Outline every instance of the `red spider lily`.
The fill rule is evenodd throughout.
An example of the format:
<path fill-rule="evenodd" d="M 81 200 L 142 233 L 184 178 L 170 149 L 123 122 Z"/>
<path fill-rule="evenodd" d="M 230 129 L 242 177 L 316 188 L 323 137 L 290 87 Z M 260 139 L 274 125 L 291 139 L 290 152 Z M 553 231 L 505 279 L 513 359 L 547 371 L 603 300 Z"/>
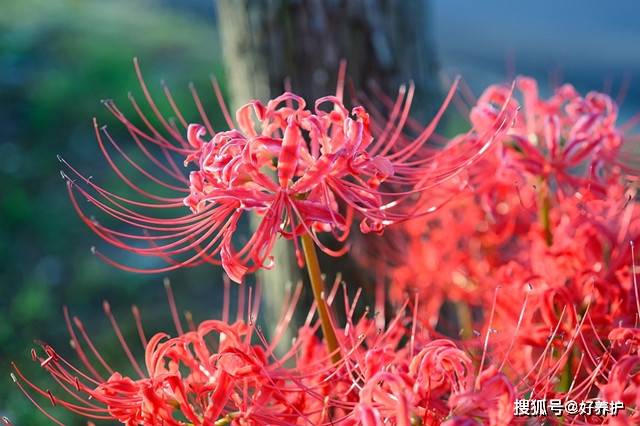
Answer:
<path fill-rule="evenodd" d="M 343 356 L 338 366 L 331 361 L 325 345 L 315 334 L 319 326 L 313 319 L 315 307 L 311 309 L 307 321 L 283 356 L 276 357 L 274 351 L 292 314 L 300 292 L 300 285 L 290 298 L 271 340 L 267 341 L 253 320 L 229 322 L 227 304 L 221 320 L 208 320 L 183 331 L 171 294 L 169 298 L 178 334 L 175 338 L 160 332 L 147 340 L 137 309 L 134 314 L 145 356 L 143 365 L 139 365 L 108 306 L 105 311 L 113 326 L 117 338 L 137 377 L 114 371 L 91 340 L 89 333 L 81 322 L 65 313 L 73 347 L 80 362 L 80 367 L 74 366 L 48 345 L 42 344 L 43 356 L 32 350 L 33 357 L 55 380 L 67 397 L 40 387 L 26 378 L 15 365 L 16 381 L 25 394 L 56 424 L 61 424 L 36 401 L 40 398 L 92 420 L 113 420 L 130 425 L 222 425 L 231 424 L 255 425 L 270 424 L 325 425 L 439 424 L 463 406 L 466 414 L 481 407 L 480 402 L 469 403 L 477 382 L 498 401 L 500 391 L 491 377 L 496 376 L 495 368 L 486 370 L 476 380 L 472 358 L 452 340 L 434 338 L 419 322 L 417 304 L 411 314 L 404 308 L 382 329 L 378 329 L 379 321 L 364 315 L 356 319 L 354 315 L 358 299 L 347 301 L 345 285 L 343 289 L 347 320 L 339 335 Z M 258 295 L 248 309 L 249 318 L 256 318 Z M 340 287 L 337 280 L 327 298 L 330 303 Z M 483 406 L 499 407 L 491 399 L 482 402 Z"/>
<path fill-rule="evenodd" d="M 85 222 L 109 242 L 144 255 L 162 257 L 171 268 L 203 262 L 222 263 L 238 282 L 246 272 L 269 266 L 271 247 L 278 235 L 291 240 L 328 231 L 344 242 L 355 214 L 362 216 L 361 231 L 380 231 L 391 223 L 403 222 L 390 233 L 387 247 L 373 247 L 383 254 L 374 267 L 391 281 L 391 300 L 399 306 L 398 313 L 386 325 L 384 316 L 357 315 L 360 292 L 351 300 L 337 278 L 325 301 L 330 305 L 342 288 L 346 318 L 341 325 L 327 315 L 337 341 L 335 348 L 319 337 L 315 303 L 291 346 L 279 357 L 274 352 L 295 309 L 300 287 L 286 302 L 283 317 L 269 341 L 254 324 L 258 297 L 251 302 L 249 320 L 208 320 L 183 332 L 170 296 L 178 336 L 159 334 L 147 340 L 136 311 L 135 316 L 145 354 L 145 366 L 138 365 L 108 308 L 104 307 L 137 377 L 111 370 L 80 321 L 66 318 L 81 368 L 72 366 L 47 344 L 34 358 L 61 385 L 65 400 L 31 382 L 16 369 L 16 382 L 33 401 L 39 396 L 88 418 L 117 420 L 126 424 L 225 425 L 297 424 L 338 425 L 524 425 L 529 419 L 513 417 L 515 399 L 623 401 L 627 408 L 618 416 L 564 415 L 560 420 L 550 413 L 535 420 L 552 424 L 597 424 L 626 425 L 637 424 L 640 293 L 637 280 L 635 244 L 640 242 L 640 215 L 634 189 L 627 186 L 634 172 L 620 154 L 628 136 L 616 123 L 616 107 L 605 95 L 593 93 L 583 97 L 565 85 L 549 100 L 540 100 L 533 80 L 521 79 L 518 86 L 523 95 L 522 119 L 510 120 L 520 105 L 503 86 L 488 89 L 471 115 L 476 127 L 435 154 L 426 143 L 435 128 L 435 122 L 416 139 L 403 134 L 404 126 L 415 127 L 408 116 L 412 90 L 402 91 L 397 101 L 381 100 L 391 107 L 389 124 L 384 124 L 377 109 L 356 107 L 349 114 L 339 96 L 322 98 L 310 112 L 302 99 L 288 92 L 264 105 L 256 100 L 239 110 L 235 130 L 214 133 L 203 114 L 204 127 L 190 124 L 175 110 L 188 135 L 174 151 L 142 114 L 148 132 L 136 128 L 110 105 L 142 150 L 149 142 L 167 154 L 164 162 L 143 150 L 159 168 L 177 178 L 179 171 L 169 150 L 195 165 L 182 197 L 141 202 L 111 194 L 82 176 L 68 188 Z M 106 227 L 84 216 L 73 194 L 77 190 L 99 209 L 144 232 L 137 241 L 150 243 L 149 249 L 136 246 L 134 235 Z M 448 321 L 439 314 L 445 299 L 457 302 L 462 341 L 445 337 L 435 329 Z M 263 216 L 255 235 L 238 250 L 235 230 L 245 210 Z M 184 208 L 185 203 L 192 211 L 182 219 L 158 219 L 139 212 L 136 208 Z M 104 150 L 115 170 L 139 195 L 150 195 L 124 175 Z M 178 141 L 182 134 L 168 122 L 165 130 Z M 185 252 L 195 253 L 190 260 L 177 260 Z M 416 294 L 410 302 L 405 299 L 408 289 Z"/>
<path fill-rule="evenodd" d="M 550 398 L 582 400 L 592 398 L 625 402 L 628 411 L 609 419 L 580 416 L 564 418 L 577 424 L 602 424 L 605 419 L 612 424 L 633 424 L 637 402 L 637 348 L 612 351 L 603 344 L 599 354 L 587 353 L 577 360 L 570 358 L 589 322 L 585 313 L 564 345 L 556 347 L 555 342 L 560 329 L 558 324 L 543 349 L 530 365 L 522 367 L 509 363 L 509 352 L 519 352 L 523 346 L 515 346 L 522 332 L 517 325 L 515 332 L 495 330 L 495 305 L 479 339 L 459 343 L 443 338 L 436 338 L 428 326 L 420 321 L 418 298 L 409 313 L 407 301 L 387 325 L 366 315 L 355 317 L 360 292 L 348 301 L 345 286 L 336 281 L 327 298 L 331 304 L 342 287 L 347 318 L 338 335 L 342 357 L 338 365 L 332 361 L 323 342 L 316 334 L 320 324 L 314 321 L 315 305 L 311 308 L 306 322 L 283 355 L 277 357 L 274 352 L 295 309 L 301 286 L 289 297 L 271 340 L 267 340 L 255 324 L 259 295 L 250 300 L 247 320 L 228 321 L 228 296 L 222 318 L 191 325 L 184 332 L 170 293 L 170 306 L 178 334 L 173 338 L 161 332 L 147 340 L 137 309 L 133 311 L 144 352 L 144 365 L 139 365 L 108 306 L 105 310 L 125 355 L 131 363 L 137 377 L 113 370 L 93 343 L 83 323 L 65 313 L 73 347 L 80 362 L 80 367 L 74 366 L 48 345 L 42 344 L 43 356 L 33 351 L 33 357 L 55 380 L 66 397 L 40 387 L 26 378 L 15 365 L 15 380 L 23 391 L 54 423 L 61 424 L 36 401 L 41 398 L 92 420 L 113 420 L 130 425 L 327 425 L 491 425 L 495 426 L 524 423 L 526 418 L 513 418 L 513 403 L 516 398 Z M 568 365 L 572 367 L 573 380 L 567 390 L 558 390 L 558 383 Z M 612 333 L 617 342 L 633 341 L 634 331 Z M 544 418 L 553 424 L 557 420 L 549 413 Z"/>
<path fill-rule="evenodd" d="M 318 232 L 331 232 L 341 244 L 349 235 L 354 214 L 361 215 L 361 232 L 381 232 L 386 226 L 430 213 L 435 209 L 434 203 L 416 203 L 417 198 L 443 182 L 457 175 L 485 151 L 504 122 L 506 111 L 499 112 L 495 126 L 469 140 L 460 139 L 454 149 L 439 151 L 425 157 L 425 148 L 457 87 L 453 85 L 432 122 L 411 139 L 403 133 L 413 96 L 414 86 L 402 87 L 388 119 L 372 119 L 362 106 L 356 106 L 349 112 L 343 104 L 344 67 L 341 68 L 336 95 L 318 99 L 311 110 L 300 96 L 288 92 L 264 104 L 255 100 L 240 108 L 232 121 L 215 81 L 214 89 L 230 130 L 215 132 L 196 92 L 192 91 L 203 125 L 189 124 L 175 104 L 169 90 L 165 87 L 165 94 L 178 122 L 169 122 L 160 112 L 143 81 L 136 62 L 136 68 L 145 97 L 159 124 L 155 126 L 132 97 L 131 102 L 144 126 L 139 127 L 123 115 L 112 101 L 105 105 L 125 127 L 137 148 L 152 163 L 153 169 L 146 169 L 118 145 L 105 128 L 96 128 L 97 141 L 109 164 L 115 172 L 139 197 L 130 198 L 107 191 L 63 161 L 72 172 L 68 187 L 74 205 L 86 225 L 109 243 L 140 255 L 160 258 L 169 265 L 145 270 L 124 265 L 99 253 L 107 262 L 125 269 L 141 272 L 160 272 L 207 262 L 222 265 L 233 281 L 240 282 L 245 274 L 272 265 L 271 250 L 278 236 L 294 240 L 299 264 L 303 262 L 297 238 L 307 233 L 324 252 L 337 257 L 348 249 L 347 244 L 336 250 L 324 246 L 317 237 Z M 263 218 L 249 240 L 242 242 L 233 235 L 246 212 L 254 212 Z M 124 229 L 103 224 L 85 214 L 76 198 L 79 193 L 99 210 L 124 225 Z M 162 191 L 156 195 L 128 177 L 106 146 L 111 146 L 134 171 Z M 195 166 L 187 179 L 175 162 L 175 155 Z M 165 178 L 157 178 L 157 172 L 163 173 Z"/>
<path fill-rule="evenodd" d="M 601 387 L 601 394 L 603 399 L 613 401 L 618 400 L 623 402 L 626 407 L 638 407 L 640 404 L 640 359 L 636 350 L 636 355 L 626 355 L 618 359 L 611 370 L 606 384 Z M 630 424 L 637 423 L 640 418 L 640 413 L 636 411 L 634 412 L 625 412 L 618 421 L 618 424 Z"/>
<path fill-rule="evenodd" d="M 464 416 L 486 418 L 488 424 L 497 426 L 502 425 L 509 425 L 513 417 L 513 406 L 516 395 L 513 386 L 504 375 L 500 374 L 496 369 L 492 367 L 482 372 L 478 377 L 479 388 L 471 392 L 456 395 L 448 402 L 451 404 L 456 415 L 464 414 Z"/>
<path fill-rule="evenodd" d="M 534 81 L 520 78 L 519 86 L 525 97 L 524 106 L 514 124 L 498 136 L 500 140 L 481 159 L 464 170 L 469 186 L 432 215 L 397 227 L 391 234 L 391 247 L 406 246 L 411 255 L 379 246 L 376 271 L 389 279 L 391 300 L 401 301 L 408 291 L 416 291 L 425 310 L 424 321 L 447 326 L 439 314 L 444 300 L 456 301 L 459 308 L 457 325 L 466 337 L 477 328 L 472 310 L 488 311 L 492 305 L 496 308 L 495 328 L 507 334 L 519 328 L 518 352 L 512 353 L 508 362 L 519 370 L 530 368 L 546 346 L 553 329 L 559 326 L 556 347 L 574 333 L 585 310 L 589 311 L 588 322 L 581 326 L 582 337 L 575 344 L 586 354 L 590 354 L 588 362 L 591 366 L 599 364 L 592 357 L 602 356 L 602 342 L 612 329 L 620 325 L 633 326 L 637 314 L 632 255 L 629 242 L 637 242 L 640 234 L 635 192 L 625 180 L 634 170 L 625 166 L 620 144 L 626 140 L 624 128 L 615 124 L 615 105 L 605 102 L 606 95 L 593 93 L 583 98 L 566 85 L 547 101 L 538 99 Z M 562 119 L 562 141 L 555 150 L 566 149 L 565 139 L 592 138 L 589 154 L 583 158 L 590 168 L 599 168 L 599 173 L 581 176 L 579 168 L 567 167 L 563 173 L 556 171 L 545 174 L 532 167 L 531 159 L 548 159 L 551 151 L 543 143 L 547 118 L 556 115 Z M 518 109 L 518 100 L 508 98 L 508 88 L 497 86 L 486 91 L 472 115 L 478 129 L 490 127 L 481 123 L 496 115 L 494 103 L 508 104 L 508 108 Z M 537 155 L 516 146 L 526 135 Z M 497 285 L 502 287 L 495 305 L 491 299 Z M 521 310 L 522 299 L 529 302 L 526 311 Z M 589 122 L 590 132 L 578 131 Z M 562 166 L 553 159 L 554 168 Z"/>
<path fill-rule="evenodd" d="M 515 98 L 510 98 L 511 108 L 522 108 L 517 120 L 503 136 L 504 158 L 509 165 L 522 173 L 540 178 L 548 184 L 554 183 L 557 196 L 571 196 L 577 188 L 587 187 L 602 194 L 608 182 L 622 170 L 635 179 L 638 170 L 631 166 L 629 144 L 635 140 L 633 136 L 624 134 L 628 127 L 617 124 L 618 110 L 616 103 L 605 93 L 591 92 L 582 97 L 569 83 L 559 87 L 549 99 L 539 98 L 537 82 L 530 77 L 520 77 L 517 81 L 517 86 L 523 98 L 521 105 Z M 499 109 L 511 94 L 509 87 L 496 85 L 485 90 L 470 114 L 470 120 L 478 128 L 490 126 Z"/>
<path fill-rule="evenodd" d="M 578 189 L 572 198 L 555 199 L 549 209 L 549 224 L 553 239 L 547 241 L 535 208 L 531 209 L 523 200 L 516 185 L 512 185 L 509 197 L 484 197 L 484 192 L 457 197 L 429 218 L 399 227 L 391 234 L 411 250 L 412 256 L 393 257 L 391 293 L 397 300 L 408 288 L 416 292 L 416 297 L 428 307 L 424 320 L 443 321 L 438 314 L 441 302 L 447 299 L 481 309 L 485 313 L 483 321 L 460 315 L 458 323 L 465 331 L 487 327 L 494 330 L 490 344 L 480 341 L 476 343 L 515 389 L 513 394 L 505 390 L 495 401 L 503 401 L 502 409 L 496 409 L 494 417 L 478 421 L 476 415 L 489 413 L 489 393 L 469 389 L 470 416 L 462 404 L 458 416 L 449 419 L 445 424 L 508 424 L 510 417 L 505 414 L 513 395 L 530 394 L 529 398 L 584 401 L 588 399 L 621 400 L 621 393 L 604 396 L 600 391 L 602 384 L 614 381 L 610 389 L 627 387 L 614 370 L 618 360 L 630 354 L 636 354 L 638 345 L 637 319 L 640 312 L 633 248 L 640 237 L 639 218 L 633 192 L 619 183 L 610 183 L 604 197 L 586 189 Z M 577 424 L 633 424 L 636 402 L 627 399 L 628 413 L 605 417 L 576 415 L 571 419 Z M 500 238 L 502 223 L 514 214 L 508 238 Z M 481 188 L 507 187 L 502 184 L 485 181 Z M 465 399 L 457 394 L 449 403 Z M 377 270 L 388 273 L 383 262 Z M 492 158 L 491 153 L 481 161 L 487 162 Z M 475 173 L 474 166 L 468 170 L 471 177 Z M 527 197 L 528 202 L 536 202 L 536 197 Z M 474 346 L 474 338 L 468 344 Z"/>
<path fill-rule="evenodd" d="M 308 407 L 317 405 L 321 407 L 327 402 L 317 396 L 317 391 L 303 383 L 306 372 L 302 369 L 289 370 L 284 366 L 295 358 L 305 339 L 293 345 L 287 353 L 277 359 L 273 352 L 290 318 L 300 292 L 300 286 L 291 297 L 292 307 L 285 312 L 269 344 L 255 326 L 259 296 L 249 302 L 247 322 L 239 317 L 235 322 L 229 322 L 227 295 L 222 319 L 204 321 L 184 332 L 170 292 L 169 298 L 178 336 L 172 337 L 165 333 L 159 333 L 147 339 L 137 309 L 133 311 L 144 352 L 144 365 L 139 365 L 106 302 L 105 310 L 125 354 L 131 363 L 137 377 L 129 376 L 112 369 L 95 346 L 83 324 L 76 318 L 71 319 L 65 309 L 65 316 L 73 347 L 81 363 L 81 367 L 75 367 L 48 345 L 42 344 L 43 356 L 32 350 L 33 358 L 48 372 L 69 398 L 60 398 L 51 391 L 42 389 L 25 377 L 15 365 L 16 380 L 23 392 L 56 424 L 62 424 L 44 410 L 31 393 L 47 398 L 55 406 L 61 406 L 88 419 L 97 420 L 115 420 L 128 425 L 190 425 L 261 424 L 312 424 L 313 413 Z M 327 357 L 316 354 L 311 364 L 317 374 L 322 374 Z M 310 402 L 302 405 L 296 398 L 302 393 Z M 318 326 L 308 323 L 309 330 L 316 330 Z M 91 358 L 97 359 L 97 365 L 92 362 Z M 315 309 L 311 308 L 310 320 Z"/>
<path fill-rule="evenodd" d="M 443 296 L 487 311 L 490 306 L 496 306 L 495 328 L 508 335 L 517 332 L 519 350 L 511 354 L 509 363 L 518 370 L 530 368 L 550 341 L 559 350 L 579 328 L 581 336 L 575 343 L 577 353 L 583 353 L 587 364 L 596 366 L 605 346 L 604 342 L 612 329 L 621 325 L 634 326 L 638 312 L 635 275 L 632 270 L 633 258 L 629 243 L 638 241 L 640 230 L 636 202 L 625 202 L 625 196 L 605 200 L 567 199 L 551 208 L 552 245 L 548 245 L 534 216 L 527 232 L 514 234 L 514 238 L 496 246 L 489 245 L 483 235 L 474 232 L 457 236 L 458 240 L 451 244 L 470 248 L 455 271 L 461 275 L 452 284 L 469 283 L 463 292 L 455 287 L 441 285 L 436 288 Z M 497 286 L 502 286 L 495 305 L 487 294 Z M 424 278 L 413 285 L 419 290 L 421 282 L 433 287 L 438 285 L 433 277 L 430 283 Z M 460 241 L 475 241 L 477 245 L 460 245 Z M 621 187 L 612 187 L 610 194 L 620 193 Z M 462 321 L 460 325 L 467 329 L 473 325 Z M 527 310 L 520 309 L 524 299 Z M 420 272 L 419 261 L 413 266 Z M 446 251 L 442 256 L 446 260 L 449 255 Z M 446 264 L 441 267 L 444 272 L 448 270 Z"/>

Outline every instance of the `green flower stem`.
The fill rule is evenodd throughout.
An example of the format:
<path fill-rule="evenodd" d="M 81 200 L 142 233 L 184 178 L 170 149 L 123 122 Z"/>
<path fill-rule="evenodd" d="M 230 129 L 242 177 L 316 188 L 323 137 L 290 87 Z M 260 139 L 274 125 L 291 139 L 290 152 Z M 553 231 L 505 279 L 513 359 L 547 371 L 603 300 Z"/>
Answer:
<path fill-rule="evenodd" d="M 560 378 L 560 382 L 559 382 L 557 387 L 559 392 L 567 392 L 569 389 L 573 380 L 572 365 L 573 355 L 573 351 L 569 352 L 567 362 Z"/>
<path fill-rule="evenodd" d="M 308 234 L 304 234 L 301 238 L 304 255 L 313 293 L 321 323 L 322 330 L 329 353 L 331 353 L 331 359 L 335 366 L 341 361 L 341 355 L 335 330 L 330 319 L 330 311 L 328 306 L 324 297 L 324 282 L 322 278 L 318 259 L 314 243 L 312 239 Z"/>
<path fill-rule="evenodd" d="M 213 423 L 214 426 L 225 426 L 230 425 L 234 418 L 237 417 L 237 413 L 230 413 L 220 418 Z"/>
<path fill-rule="evenodd" d="M 551 246 L 553 242 L 553 234 L 552 234 L 550 218 L 551 202 L 549 194 L 549 189 L 547 183 L 544 179 L 541 179 L 538 195 L 538 214 L 540 223 L 543 229 L 545 241 L 547 246 Z"/>
<path fill-rule="evenodd" d="M 456 312 L 461 330 L 461 337 L 466 340 L 467 339 L 471 339 L 473 336 L 473 321 L 472 312 L 468 304 L 464 302 L 459 302 L 455 304 Z"/>

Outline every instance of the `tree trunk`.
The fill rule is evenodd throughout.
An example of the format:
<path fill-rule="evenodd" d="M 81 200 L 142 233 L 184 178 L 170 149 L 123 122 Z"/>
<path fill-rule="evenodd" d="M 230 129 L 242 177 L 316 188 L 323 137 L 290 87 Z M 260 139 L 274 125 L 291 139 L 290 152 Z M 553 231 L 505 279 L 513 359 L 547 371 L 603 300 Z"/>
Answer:
<path fill-rule="evenodd" d="M 283 93 L 285 80 L 289 78 L 294 92 L 302 96 L 309 102 L 323 96 L 335 93 L 336 77 L 340 59 L 347 59 L 347 76 L 357 90 L 365 90 L 369 81 L 374 81 L 384 92 L 393 95 L 400 84 L 413 80 L 416 87 L 412 117 L 424 122 L 432 111 L 434 96 L 437 91 L 437 67 L 430 32 L 426 0 L 395 1 L 391 0 L 217 0 L 218 21 L 228 82 L 234 108 L 253 98 L 265 100 Z M 265 320 L 272 324 L 279 311 L 284 283 L 297 281 L 301 276 L 291 256 L 291 243 L 282 240 L 275 253 L 277 266 L 275 270 L 267 271 L 259 276 L 263 286 Z M 367 278 L 359 274 L 348 256 L 337 261 L 324 259 L 323 269 L 331 282 L 332 273 L 342 272 L 350 287 L 365 286 Z"/>

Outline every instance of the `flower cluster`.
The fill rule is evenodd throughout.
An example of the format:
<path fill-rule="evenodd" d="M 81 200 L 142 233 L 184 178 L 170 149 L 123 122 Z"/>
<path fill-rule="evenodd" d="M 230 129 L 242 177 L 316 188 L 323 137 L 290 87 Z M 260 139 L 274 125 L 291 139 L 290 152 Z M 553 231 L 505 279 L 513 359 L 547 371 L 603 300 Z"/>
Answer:
<path fill-rule="evenodd" d="M 256 324 L 260 294 L 250 292 L 248 309 L 240 309 L 235 320 L 229 319 L 228 302 L 220 319 L 206 320 L 185 330 L 179 317 L 174 316 L 176 336 L 161 332 L 147 338 L 137 308 L 133 309 L 144 357 L 144 365 L 137 364 L 134 345 L 129 347 L 107 303 L 104 307 L 124 354 L 131 361 L 133 376 L 114 371 L 93 342 L 81 321 L 64 311 L 73 349 L 79 361 L 75 366 L 51 347 L 43 343 L 40 351 L 32 350 L 33 359 L 61 386 L 59 392 L 42 388 L 25 377 L 15 364 L 14 379 L 25 394 L 56 424 L 60 424 L 44 405 L 61 406 L 90 420 L 110 420 L 129 425 L 312 425 L 469 425 L 511 425 L 527 419 L 514 417 L 514 403 L 518 398 L 579 399 L 598 398 L 607 401 L 622 401 L 627 408 L 636 406 L 638 391 L 637 368 L 640 363 L 637 331 L 619 328 L 600 344 L 605 349 L 601 360 L 594 369 L 584 355 L 569 389 L 558 391 L 558 380 L 567 364 L 566 355 L 579 349 L 577 343 L 584 328 L 582 323 L 558 350 L 552 342 L 558 337 L 559 326 L 530 367 L 518 372 L 509 362 L 511 349 L 521 341 L 517 334 L 505 341 L 488 322 L 479 340 L 458 341 L 441 336 L 421 321 L 419 299 L 401 304 L 397 314 L 386 323 L 366 310 L 356 317 L 359 296 L 352 300 L 347 299 L 345 285 L 336 280 L 328 296 L 329 303 L 333 303 L 342 289 L 347 316 L 338 334 L 343 357 L 338 364 L 333 364 L 322 338 L 317 337 L 316 305 L 312 306 L 307 319 L 282 355 L 277 355 L 276 347 L 280 344 L 301 293 L 301 285 L 286 298 L 283 313 L 268 340 Z M 577 423 L 633 424 L 637 415 L 623 412 L 612 418 L 574 416 Z M 169 293 L 170 312 L 178 312 Z M 557 420 L 549 413 L 549 422 Z"/>
<path fill-rule="evenodd" d="M 278 236 L 292 241 L 302 265 L 301 238 L 315 300 L 292 342 L 282 342 L 301 293 L 300 285 L 286 299 L 281 319 L 267 337 L 256 324 L 261 294 L 254 293 L 244 314 L 230 321 L 227 296 L 222 317 L 183 327 L 170 293 L 169 299 L 177 333 L 146 336 L 138 311 L 133 310 L 145 361 L 141 366 L 106 303 L 104 309 L 135 375 L 112 370 L 80 321 L 65 316 L 78 366 L 45 343 L 32 357 L 60 385 L 60 392 L 40 387 L 14 366 L 14 381 L 51 420 L 59 423 L 40 400 L 65 408 L 91 420 L 115 420 L 128 425 L 443 425 L 454 426 L 526 424 L 529 419 L 513 415 L 518 400 L 615 402 L 623 408 L 616 416 L 577 412 L 537 412 L 537 420 L 553 424 L 637 425 L 640 384 L 640 293 L 635 262 L 635 246 L 640 240 L 640 214 L 634 186 L 637 179 L 629 125 L 619 125 L 616 102 L 603 93 L 580 94 L 570 85 L 560 86 L 548 100 L 540 97 L 535 80 L 521 76 L 514 84 L 488 87 L 467 114 L 473 129 L 437 146 L 436 125 L 457 91 L 454 83 L 434 121 L 423 129 L 408 117 L 414 87 L 402 88 L 396 100 L 380 97 L 389 112 L 385 115 L 370 103 L 347 110 L 343 103 L 344 68 L 335 95 L 319 99 L 310 110 L 303 99 L 289 92 L 265 104 L 254 100 L 238 110 L 234 124 L 214 83 L 214 88 L 231 130 L 214 132 L 194 90 L 194 97 L 204 125 L 188 124 L 165 89 L 183 132 L 162 116 L 141 79 L 144 95 L 164 130 L 156 128 L 133 100 L 145 129 L 135 126 L 109 101 L 107 106 L 123 124 L 142 154 L 175 183 L 162 180 L 134 161 L 104 129 L 96 129 L 99 146 L 116 173 L 142 200 L 110 193 L 66 164 L 76 178 L 67 180 L 72 201 L 85 223 L 109 243 L 144 256 L 158 257 L 168 264 L 150 271 L 159 272 L 205 262 L 222 265 L 233 281 L 241 282 L 245 274 L 272 265 L 271 250 Z M 352 300 L 339 278 L 325 290 L 313 245 L 336 257 L 348 249 L 346 245 L 334 250 L 320 243 L 318 233 L 331 233 L 344 244 L 357 215 L 363 234 L 395 227 L 360 249 L 362 263 L 378 275 L 378 306 L 385 306 L 384 286 L 397 313 L 389 318 L 359 305 L 360 290 Z M 107 141 L 135 171 L 176 197 L 151 193 L 124 174 L 104 145 Z M 86 215 L 78 202 L 77 193 L 127 228 L 105 225 Z M 248 211 L 261 218 L 253 236 L 243 241 L 236 230 Z M 332 313 L 332 304 L 341 297 L 346 315 L 340 321 Z M 455 315 L 442 315 L 447 301 L 455 306 Z M 191 169 L 188 177 L 182 174 L 176 157 Z M 110 264 L 132 269 L 102 255 Z"/>
<path fill-rule="evenodd" d="M 517 113 L 513 122 L 482 159 L 466 168 L 470 185 L 433 215 L 395 227 L 385 242 L 371 247 L 361 256 L 363 262 L 388 279 L 391 299 L 401 301 L 408 292 L 415 292 L 425 307 L 424 318 L 431 326 L 448 326 L 440 314 L 446 301 L 456 304 L 457 317 L 454 322 L 463 337 L 473 338 L 474 330 L 480 330 L 491 311 L 491 327 L 497 332 L 492 351 L 509 354 L 504 363 L 515 377 L 525 377 L 538 367 L 539 357 L 551 348 L 558 368 L 547 374 L 556 380 L 540 380 L 541 396 L 557 393 L 564 398 L 576 391 L 576 384 L 585 381 L 579 395 L 581 399 L 594 398 L 607 389 L 625 387 L 616 373 L 638 352 L 635 343 L 640 308 L 633 248 L 640 240 L 640 212 L 634 189 L 638 177 L 632 145 L 635 141 L 629 126 L 617 124 L 617 106 L 607 94 L 592 92 L 582 97 L 570 84 L 558 87 L 549 99 L 540 98 L 535 80 L 523 76 L 516 81 L 516 97 L 509 86 L 492 86 L 484 92 L 470 111 L 469 118 L 475 129 L 490 128 L 505 102 Z M 411 256 L 401 256 L 382 245 L 407 246 Z M 602 385 L 609 376 L 616 383 Z M 606 394 L 622 398 L 622 392 Z"/>
<path fill-rule="evenodd" d="M 381 330 L 376 319 L 365 315 L 356 319 L 353 312 L 358 300 L 343 299 L 349 311 L 344 327 L 340 329 L 340 345 L 345 356 L 338 365 L 332 365 L 322 340 L 314 335 L 319 326 L 314 317 L 314 307 L 291 345 L 283 355 L 277 357 L 275 350 L 289 321 L 300 293 L 300 286 L 288 299 L 289 306 L 276 326 L 272 339 L 268 342 L 255 323 L 259 294 L 249 303 L 247 317 L 230 321 L 226 311 L 220 320 L 206 320 L 184 332 L 180 319 L 175 317 L 177 336 L 159 333 L 147 339 L 138 312 L 134 311 L 144 352 L 144 367 L 138 364 L 107 304 L 105 309 L 124 352 L 131 362 L 135 375 L 129 376 L 112 370 L 92 341 L 82 322 L 65 314 L 73 348 L 80 362 L 80 366 L 74 366 L 48 345 L 42 344 L 41 354 L 32 350 L 33 359 L 53 377 L 70 399 L 31 383 L 15 366 L 15 381 L 34 402 L 37 395 L 92 420 L 113 420 L 132 425 L 315 424 L 371 425 L 392 424 L 438 424 L 446 420 L 450 425 L 480 419 L 496 424 L 509 424 L 516 391 L 504 375 L 493 365 L 478 373 L 470 354 L 450 339 L 434 337 L 419 321 L 417 305 L 410 313 L 406 303 L 396 316 Z M 336 281 L 329 299 L 334 300 L 341 284 Z M 37 405 L 51 420 L 57 421 L 44 407 Z M 90 361 L 89 354 L 97 360 L 95 364 Z"/>

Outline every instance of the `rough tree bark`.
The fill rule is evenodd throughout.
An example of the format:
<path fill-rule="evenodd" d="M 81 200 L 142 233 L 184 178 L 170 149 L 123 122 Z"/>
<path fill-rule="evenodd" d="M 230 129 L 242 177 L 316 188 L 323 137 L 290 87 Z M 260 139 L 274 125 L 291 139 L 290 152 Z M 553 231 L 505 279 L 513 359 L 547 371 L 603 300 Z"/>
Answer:
<path fill-rule="evenodd" d="M 235 107 L 253 98 L 264 100 L 284 92 L 284 80 L 289 78 L 294 91 L 309 101 L 335 92 L 336 76 L 340 60 L 347 59 L 347 75 L 357 89 L 365 89 L 368 82 L 373 81 L 387 93 L 394 94 L 400 84 L 413 80 L 416 86 L 416 94 L 412 116 L 425 122 L 432 109 L 434 97 L 438 89 L 436 76 L 437 68 L 429 26 L 428 6 L 425 0 L 217 0 L 218 23 L 232 102 Z M 277 314 L 282 296 L 283 283 L 296 281 L 301 276 L 294 262 L 283 263 L 283 259 L 292 259 L 290 244 L 279 244 L 275 255 L 278 260 L 276 269 L 263 273 L 260 278 L 263 283 L 266 320 L 271 322 Z M 333 258 L 330 264 L 325 261 L 324 269 L 331 278 L 333 272 L 344 272 L 346 281 L 352 286 L 365 285 L 364 277 L 359 276 L 347 257 L 337 262 Z"/>

